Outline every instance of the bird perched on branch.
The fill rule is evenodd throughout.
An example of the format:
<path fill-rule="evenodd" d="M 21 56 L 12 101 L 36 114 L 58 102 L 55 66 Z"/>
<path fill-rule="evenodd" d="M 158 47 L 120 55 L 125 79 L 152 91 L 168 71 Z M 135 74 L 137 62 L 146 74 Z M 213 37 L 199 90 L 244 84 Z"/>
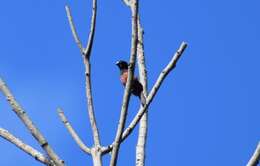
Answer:
<path fill-rule="evenodd" d="M 131 93 L 136 96 L 139 97 L 140 100 L 142 105 L 144 106 L 146 102 L 146 100 L 143 93 L 143 87 L 141 83 L 139 81 L 137 77 L 134 77 L 132 81 L 131 88 Z M 128 66 L 129 66 L 127 62 L 122 60 L 120 60 L 116 62 L 116 65 L 119 67 L 120 71 L 120 80 L 123 85 L 124 86 L 125 86 L 128 78 Z"/>

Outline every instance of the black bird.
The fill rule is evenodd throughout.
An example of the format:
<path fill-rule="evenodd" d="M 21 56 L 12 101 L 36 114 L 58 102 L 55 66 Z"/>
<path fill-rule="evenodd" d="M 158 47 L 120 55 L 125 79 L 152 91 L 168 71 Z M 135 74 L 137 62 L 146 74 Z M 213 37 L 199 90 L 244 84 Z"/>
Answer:
<path fill-rule="evenodd" d="M 146 100 L 143 93 L 143 87 L 141 83 L 139 81 L 137 77 L 134 77 L 132 81 L 131 88 L 131 93 L 136 96 L 141 100 L 141 104 L 144 106 L 146 102 Z M 125 86 L 128 78 L 128 66 L 129 66 L 127 62 L 122 60 L 120 60 L 116 62 L 116 65 L 119 67 L 120 71 L 120 80 L 123 85 L 124 86 Z"/>

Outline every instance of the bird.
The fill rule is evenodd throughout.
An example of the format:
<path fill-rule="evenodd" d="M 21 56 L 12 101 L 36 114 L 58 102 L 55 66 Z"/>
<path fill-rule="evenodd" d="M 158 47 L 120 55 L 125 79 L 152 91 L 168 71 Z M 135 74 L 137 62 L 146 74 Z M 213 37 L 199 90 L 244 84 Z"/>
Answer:
<path fill-rule="evenodd" d="M 144 106 L 146 102 L 146 99 L 143 93 L 143 87 L 141 83 L 139 81 L 137 77 L 134 77 L 132 81 L 131 88 L 130 90 L 133 95 L 138 97 L 140 99 L 142 106 Z M 118 67 L 120 71 L 120 80 L 123 86 L 125 87 L 127 82 L 128 76 L 128 68 L 129 64 L 125 61 L 124 60 L 120 60 L 116 62 L 116 64 Z"/>

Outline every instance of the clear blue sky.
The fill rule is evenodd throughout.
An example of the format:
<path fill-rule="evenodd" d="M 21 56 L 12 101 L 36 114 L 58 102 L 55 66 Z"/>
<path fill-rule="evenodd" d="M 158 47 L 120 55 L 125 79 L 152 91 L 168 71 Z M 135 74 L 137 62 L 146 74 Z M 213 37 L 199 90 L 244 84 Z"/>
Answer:
<path fill-rule="evenodd" d="M 260 67 L 259 63 L 260 23 L 259 0 L 221 0 L 217 1 L 197 0 L 166 0 L 162 1 L 141 1 L 140 8 L 143 26 L 145 30 L 145 47 L 150 89 L 159 73 L 168 62 L 183 40 L 188 42 L 189 46 L 176 68 L 165 81 L 154 101 L 150 107 L 147 152 L 147 166 L 166 165 L 173 165 L 186 166 L 190 165 L 211 166 L 241 166 L 245 165 L 260 138 L 259 108 L 260 80 L 259 75 Z M 1 22 L 0 33 L 0 58 L 0 74 L 6 81 L 18 100 L 40 129 L 60 156 L 65 160 L 68 166 L 92 165 L 91 158 L 83 153 L 74 142 L 58 118 L 56 111 L 56 107 L 62 107 L 71 122 L 82 138 L 88 145 L 92 144 L 91 132 L 86 110 L 86 103 L 84 87 L 84 70 L 79 51 L 73 40 L 65 14 L 64 5 L 70 4 L 81 39 L 85 44 L 89 28 L 91 9 L 91 0 L 67 1 L 62 0 L 18 1 L 11 0 L 1 2 L 0 18 Z M 96 36 L 92 55 L 93 91 L 96 114 L 102 140 L 102 144 L 107 145 L 113 141 L 118 121 L 123 89 L 118 80 L 119 72 L 114 64 L 117 59 L 128 59 L 130 48 L 130 11 L 120 0 L 114 1 L 100 0 L 98 4 L 97 27 Z M 13 112 L 1 94 L 0 99 L 0 125 L 36 148 L 40 148 Z M 4 140 L 0 138 L 0 165 L 11 166 L 41 165 L 29 156 Z M 118 165 L 130 166 L 134 165 L 135 159 L 136 130 L 131 137 L 122 145 Z M 130 104 L 128 122 L 132 119 L 138 108 L 138 100 L 132 96 Z M 107 165 L 109 157 L 104 158 L 105 165 Z"/>

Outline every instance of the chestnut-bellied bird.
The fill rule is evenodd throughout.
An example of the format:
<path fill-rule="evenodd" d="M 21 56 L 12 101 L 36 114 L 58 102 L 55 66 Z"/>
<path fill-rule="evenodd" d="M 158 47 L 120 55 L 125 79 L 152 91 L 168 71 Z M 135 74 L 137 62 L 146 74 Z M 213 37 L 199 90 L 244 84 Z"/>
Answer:
<path fill-rule="evenodd" d="M 145 95 L 144 97 L 143 91 L 143 87 L 141 83 L 139 81 L 137 77 L 134 77 L 132 81 L 131 88 L 130 90 L 132 94 L 138 97 L 139 97 L 140 100 L 142 105 L 144 106 L 146 102 Z M 128 66 L 129 66 L 127 62 L 122 60 L 120 60 L 116 62 L 116 65 L 119 67 L 120 71 L 120 80 L 123 85 L 124 86 L 125 86 L 128 78 Z"/>

